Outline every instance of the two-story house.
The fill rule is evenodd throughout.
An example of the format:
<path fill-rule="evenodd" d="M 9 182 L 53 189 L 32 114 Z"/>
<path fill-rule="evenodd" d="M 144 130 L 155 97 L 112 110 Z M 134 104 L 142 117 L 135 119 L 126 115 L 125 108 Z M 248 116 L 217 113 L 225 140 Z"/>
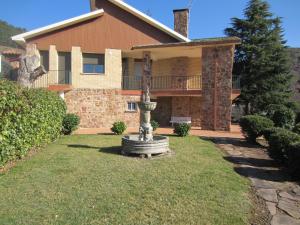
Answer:
<path fill-rule="evenodd" d="M 192 40 L 188 39 L 189 9 L 174 10 L 174 30 L 168 27 L 120 0 L 90 0 L 91 12 L 80 16 L 12 37 L 13 40 L 25 46 L 35 46 L 40 54 L 41 62 L 48 72 L 34 83 L 33 87 L 44 87 L 57 92 L 65 99 L 69 112 L 78 114 L 81 118 L 81 128 L 96 128 L 111 127 L 112 123 L 119 120 L 123 121 L 130 127 L 139 127 L 139 114 L 136 102 L 140 101 L 141 93 L 141 82 L 144 71 L 145 63 L 151 61 L 151 98 L 158 103 L 157 109 L 153 112 L 153 116 L 163 127 L 168 125 L 172 117 L 191 117 L 192 125 L 209 130 L 230 130 L 231 120 L 231 106 L 232 100 L 238 93 L 232 87 L 232 70 L 235 45 L 240 43 L 239 38 L 216 38 Z"/>

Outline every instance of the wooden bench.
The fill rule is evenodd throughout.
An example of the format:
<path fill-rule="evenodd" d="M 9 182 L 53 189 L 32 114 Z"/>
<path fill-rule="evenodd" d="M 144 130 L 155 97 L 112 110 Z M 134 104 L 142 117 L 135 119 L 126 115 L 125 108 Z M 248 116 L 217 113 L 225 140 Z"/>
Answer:
<path fill-rule="evenodd" d="M 173 125 L 172 126 L 175 124 L 180 124 L 185 123 L 190 124 L 192 123 L 191 118 L 192 117 L 171 117 L 171 121 L 169 122 Z"/>

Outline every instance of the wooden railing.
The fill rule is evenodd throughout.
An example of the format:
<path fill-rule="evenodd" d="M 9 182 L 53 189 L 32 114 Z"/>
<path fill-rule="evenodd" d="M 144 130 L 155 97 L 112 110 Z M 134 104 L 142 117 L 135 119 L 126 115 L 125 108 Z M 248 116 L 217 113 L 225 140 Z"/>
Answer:
<path fill-rule="evenodd" d="M 152 76 L 151 79 L 151 90 L 200 90 L 202 87 L 202 78 L 199 74 L 198 76 Z M 142 87 L 142 81 L 141 77 L 131 76 L 123 76 L 123 81 L 122 86 L 124 90 L 140 90 Z"/>
<path fill-rule="evenodd" d="M 66 71 L 60 70 L 54 71 L 56 70 L 53 70 L 49 71 L 44 75 L 40 77 L 34 82 L 32 87 L 35 88 L 47 88 L 51 85 L 56 85 L 63 84 L 61 85 L 68 84 L 72 84 L 72 80 L 71 71 Z"/>

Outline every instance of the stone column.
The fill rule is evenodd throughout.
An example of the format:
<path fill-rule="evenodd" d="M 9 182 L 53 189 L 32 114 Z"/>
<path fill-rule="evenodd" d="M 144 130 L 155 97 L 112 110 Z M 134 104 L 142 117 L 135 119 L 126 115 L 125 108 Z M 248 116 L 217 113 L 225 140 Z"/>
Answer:
<path fill-rule="evenodd" d="M 143 85 L 142 90 L 144 95 L 147 90 L 147 87 L 151 88 L 151 75 L 152 77 L 151 68 L 151 53 L 147 51 L 144 51 L 143 54 L 143 76 L 142 81 L 143 79 Z"/>
<path fill-rule="evenodd" d="M 58 53 L 55 45 L 50 45 L 49 52 L 49 71 L 48 78 L 49 84 L 57 84 L 58 82 Z"/>
<path fill-rule="evenodd" d="M 203 49 L 202 90 L 202 119 L 201 123 L 202 129 L 209 130 L 230 131 L 231 119 L 231 109 L 232 77 L 232 73 L 234 50 L 234 46 L 223 46 L 221 47 L 207 47 Z"/>
<path fill-rule="evenodd" d="M 80 76 L 82 72 L 82 54 L 81 49 L 82 48 L 73 46 L 72 48 L 71 57 L 71 83 L 73 87 L 78 87 L 80 82 Z"/>

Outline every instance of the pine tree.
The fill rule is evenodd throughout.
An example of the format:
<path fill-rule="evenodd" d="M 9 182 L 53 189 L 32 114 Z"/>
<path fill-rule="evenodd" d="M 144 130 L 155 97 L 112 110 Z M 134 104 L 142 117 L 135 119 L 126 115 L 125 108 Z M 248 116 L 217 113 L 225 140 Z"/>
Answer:
<path fill-rule="evenodd" d="M 284 104 L 289 102 L 291 94 L 290 87 L 291 79 L 289 62 L 283 34 L 283 30 L 281 26 L 281 18 L 272 16 L 268 3 L 262 0 L 250 0 L 247 7 L 244 12 L 245 19 L 232 18 L 232 27 L 225 29 L 226 35 L 240 37 L 243 43 L 236 48 L 234 69 L 233 74 L 241 77 L 241 94 L 236 102 L 246 105 L 245 113 L 250 114 L 263 112 L 269 104 Z"/>

